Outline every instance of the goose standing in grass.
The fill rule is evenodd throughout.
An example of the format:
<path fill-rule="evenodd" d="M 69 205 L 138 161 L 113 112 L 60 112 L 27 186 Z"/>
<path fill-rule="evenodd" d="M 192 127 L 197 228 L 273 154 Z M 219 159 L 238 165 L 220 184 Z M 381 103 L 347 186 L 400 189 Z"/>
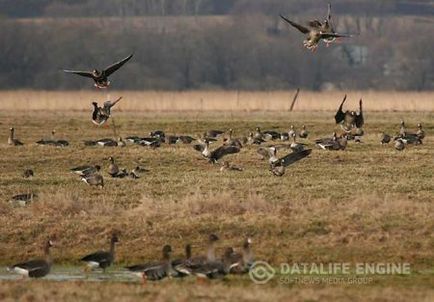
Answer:
<path fill-rule="evenodd" d="M 170 245 L 165 245 L 162 250 L 162 254 L 163 254 L 161 262 L 154 263 L 142 264 L 126 267 L 129 271 L 136 275 L 140 276 L 144 282 L 148 280 L 152 281 L 156 281 L 161 280 L 167 277 L 171 277 L 177 273 L 173 268 L 171 258 L 172 249 Z"/>
<path fill-rule="evenodd" d="M 185 263 L 187 261 L 192 258 L 192 248 L 191 244 L 186 244 L 185 247 L 185 258 L 179 258 L 172 261 L 172 267 L 174 270 L 174 272 L 173 277 L 180 278 L 182 278 L 188 276 L 188 275 L 177 270 L 176 271 L 176 267 L 181 265 Z"/>
<path fill-rule="evenodd" d="M 399 133 L 401 136 L 405 136 L 406 134 L 406 129 L 404 120 L 401 120 L 400 123 L 400 129 Z"/>
<path fill-rule="evenodd" d="M 10 133 L 8 139 L 8 144 L 11 145 L 15 146 L 19 146 L 23 145 L 23 143 L 17 139 L 15 137 L 15 130 L 12 126 L 10 129 Z"/>
<path fill-rule="evenodd" d="M 221 168 L 220 167 L 220 172 L 229 171 L 243 171 L 243 169 L 239 167 L 233 165 L 229 165 L 231 164 L 227 161 L 224 161 Z"/>
<path fill-rule="evenodd" d="M 291 144 L 290 143 L 290 148 L 295 152 L 299 152 L 303 150 L 304 150 L 305 146 L 306 145 L 296 142 L 296 135 L 295 131 L 292 135 L 292 140 L 293 140 Z"/>
<path fill-rule="evenodd" d="M 254 262 L 254 255 L 252 249 L 251 251 L 251 246 L 252 242 L 251 238 L 246 238 L 246 240 L 244 241 L 241 253 L 232 252 L 231 256 L 231 260 L 232 268 L 230 269 L 230 273 L 233 274 L 244 274 L 248 272 L 249 272 L 250 268 Z"/>
<path fill-rule="evenodd" d="M 383 132 L 381 136 L 381 138 L 380 142 L 382 145 L 387 144 L 391 141 L 391 136 Z"/>
<path fill-rule="evenodd" d="M 417 126 L 418 128 L 418 129 L 416 133 L 416 134 L 420 140 L 423 140 L 425 137 L 425 132 L 422 127 L 422 124 L 420 123 L 419 122 Z"/>
<path fill-rule="evenodd" d="M 341 147 L 338 141 L 338 140 L 336 132 L 334 132 L 332 137 L 330 139 L 330 137 L 318 139 L 315 142 L 315 144 L 324 150 L 340 150 Z"/>
<path fill-rule="evenodd" d="M 110 176 L 115 177 L 119 172 L 120 171 L 118 166 L 115 162 L 114 158 L 113 157 L 109 157 L 110 164 L 108 168 L 107 172 Z"/>
<path fill-rule="evenodd" d="M 90 174 L 82 175 L 81 178 L 84 182 L 91 186 L 95 186 L 101 189 L 104 187 L 104 181 L 103 176 L 98 173 L 94 173 Z"/>
<path fill-rule="evenodd" d="M 46 240 L 44 247 L 44 253 L 45 259 L 40 259 L 32 260 L 16 264 L 10 267 L 8 267 L 8 271 L 14 272 L 23 276 L 23 277 L 36 278 L 40 278 L 46 276 L 50 271 L 52 264 L 52 260 L 50 252 L 50 248 L 53 247 L 53 242 L 50 240 Z"/>
<path fill-rule="evenodd" d="M 83 176 L 93 174 L 99 172 L 101 168 L 99 165 L 89 166 L 91 165 L 85 165 L 81 166 L 70 169 L 71 173 L 74 173 L 80 175 L 78 176 Z"/>
<path fill-rule="evenodd" d="M 101 89 L 106 88 L 110 85 L 110 80 L 109 82 L 108 77 L 116 71 L 132 58 L 133 54 L 132 54 L 118 62 L 115 63 L 102 70 L 93 69 L 92 71 L 86 71 L 68 70 L 64 70 L 64 72 L 69 73 L 75 74 L 81 76 L 93 79 L 95 83 L 94 86 Z"/>
<path fill-rule="evenodd" d="M 312 151 L 312 149 L 306 149 L 299 152 L 293 152 L 281 158 L 277 159 L 276 154 L 277 150 L 275 147 L 273 151 L 274 153 L 271 159 L 270 160 L 270 165 L 269 169 L 272 173 L 273 175 L 278 176 L 282 176 L 285 174 L 286 168 L 287 167 L 292 164 L 310 155 Z"/>
<path fill-rule="evenodd" d="M 267 140 L 273 140 L 280 139 L 281 135 L 282 134 L 278 132 L 273 130 L 267 130 L 262 132 L 264 136 Z"/>
<path fill-rule="evenodd" d="M 114 262 L 115 258 L 115 246 L 119 241 L 119 240 L 117 235 L 113 233 L 110 240 L 110 250 L 108 251 L 98 251 L 94 253 L 88 255 L 80 259 L 82 261 L 87 263 L 87 265 L 86 270 L 100 268 L 105 272 L 105 269 L 110 266 Z"/>
<path fill-rule="evenodd" d="M 99 107 L 97 102 L 92 102 L 93 107 L 92 118 L 92 122 L 96 125 L 100 126 L 102 125 L 110 118 L 111 114 L 111 108 L 119 102 L 122 98 L 123 97 L 120 97 L 114 101 L 110 101 L 110 100 L 104 102 L 103 107 Z"/>
<path fill-rule="evenodd" d="M 308 132 L 305 125 L 304 126 L 303 124 L 302 129 L 299 134 L 299 137 L 302 138 L 306 139 L 307 138 L 309 133 Z"/>
<path fill-rule="evenodd" d="M 247 143 L 251 145 L 254 144 L 259 145 L 265 142 L 265 140 L 261 137 L 263 136 L 259 137 L 255 136 L 254 133 L 250 132 L 247 138 Z"/>
<path fill-rule="evenodd" d="M 204 145 L 200 144 L 195 145 L 193 146 L 195 150 L 201 152 L 202 156 L 206 158 L 212 163 L 217 163 L 219 159 L 220 159 L 226 155 L 240 152 L 240 148 L 235 146 L 229 146 L 223 145 L 212 151 L 209 148 L 209 142 L 210 141 L 206 140 Z"/>
<path fill-rule="evenodd" d="M 233 129 L 229 129 L 228 133 L 228 137 L 224 139 L 224 144 L 228 146 L 234 146 L 240 148 L 244 147 L 243 146 L 240 140 L 241 139 L 233 138 Z"/>
<path fill-rule="evenodd" d="M 290 128 L 288 132 L 288 137 L 291 138 L 292 138 L 295 133 L 296 136 L 296 131 L 293 125 L 290 125 Z"/>
<path fill-rule="evenodd" d="M 400 138 L 399 138 L 395 140 L 395 144 L 394 146 L 396 150 L 401 151 L 405 149 L 405 142 Z"/>
<path fill-rule="evenodd" d="M 293 27 L 297 29 L 302 33 L 306 35 L 306 39 L 303 42 L 303 46 L 309 50 L 314 51 L 317 49 L 318 45 L 321 40 L 329 41 L 333 39 L 345 37 L 348 38 L 353 36 L 346 34 L 341 34 L 334 32 L 328 31 L 324 31 L 323 26 L 318 20 L 310 21 L 306 27 L 290 20 L 282 15 L 279 15 L 283 20 Z"/>
<path fill-rule="evenodd" d="M 31 169 L 26 169 L 23 173 L 23 175 L 22 173 L 23 178 L 32 178 L 34 175 L 34 171 Z"/>

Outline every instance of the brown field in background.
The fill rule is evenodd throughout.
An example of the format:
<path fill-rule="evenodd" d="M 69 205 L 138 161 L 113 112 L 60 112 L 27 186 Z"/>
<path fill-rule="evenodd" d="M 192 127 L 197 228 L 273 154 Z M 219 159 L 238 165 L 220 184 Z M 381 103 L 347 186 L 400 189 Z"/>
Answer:
<path fill-rule="evenodd" d="M 131 91 L 94 90 L 84 91 L 42 91 L 21 90 L 17 91 L 0 91 L 0 110 L 9 111 L 24 111 L 33 110 L 56 111 L 86 111 L 91 109 L 90 102 L 95 100 L 101 103 L 109 96 L 113 100 L 121 95 L 125 98 L 115 108 L 119 111 L 159 112 L 194 111 L 231 111 L 242 112 L 265 111 L 289 111 L 295 91 L 246 92 L 234 91 L 191 91 L 185 92 Z M 363 98 L 365 111 L 382 111 L 391 112 L 395 111 L 422 112 L 434 112 L 434 92 L 392 92 L 358 91 L 345 92 L 341 91 L 319 92 L 301 91 L 297 101 L 294 107 L 294 111 L 333 111 L 337 109 L 345 93 L 349 95 L 344 109 L 357 109 L 359 99 Z"/>

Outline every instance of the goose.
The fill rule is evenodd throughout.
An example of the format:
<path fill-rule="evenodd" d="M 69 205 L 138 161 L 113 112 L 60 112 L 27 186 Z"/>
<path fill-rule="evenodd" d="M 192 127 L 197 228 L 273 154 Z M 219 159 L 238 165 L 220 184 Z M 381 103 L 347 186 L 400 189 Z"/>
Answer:
<path fill-rule="evenodd" d="M 220 167 L 220 172 L 229 171 L 243 171 L 243 169 L 239 167 L 232 165 L 230 165 L 228 161 L 224 161 L 221 168 Z"/>
<path fill-rule="evenodd" d="M 231 262 L 234 266 L 230 269 L 230 273 L 233 274 L 244 274 L 248 272 L 249 272 L 250 268 L 254 262 L 254 256 L 251 247 L 252 242 L 251 238 L 248 238 L 244 241 L 242 251 L 243 252 L 239 253 L 232 252 L 231 257 Z"/>
<path fill-rule="evenodd" d="M 166 136 L 165 132 L 161 130 L 154 130 L 156 131 L 152 131 L 149 133 L 150 137 L 155 138 L 161 139 L 163 142 Z"/>
<path fill-rule="evenodd" d="M 231 257 L 233 252 L 233 248 L 227 248 L 224 254 L 222 259 L 207 260 L 203 262 L 193 266 L 189 265 L 186 263 L 177 266 L 177 270 L 185 274 L 190 275 L 194 275 L 199 278 L 218 279 L 225 277 L 230 271 L 232 267 L 237 265 L 231 263 Z"/>
<path fill-rule="evenodd" d="M 23 173 L 23 175 L 22 173 L 23 178 L 32 178 L 34 175 L 34 171 L 31 169 L 26 169 Z"/>
<path fill-rule="evenodd" d="M 359 110 L 358 112 L 352 111 L 348 111 L 348 109 L 345 113 L 342 108 L 347 98 L 347 95 L 345 95 L 343 100 L 338 109 L 335 115 L 335 118 L 336 124 L 340 124 L 342 128 L 345 132 L 348 132 L 352 130 L 352 128 L 361 128 L 364 124 L 364 120 L 362 106 L 362 99 L 359 100 Z"/>
<path fill-rule="evenodd" d="M 278 176 L 282 176 L 285 174 L 286 168 L 287 167 L 292 164 L 310 155 L 312 151 L 312 149 L 306 149 L 299 152 L 294 152 L 290 153 L 283 157 L 276 160 L 270 161 L 270 165 L 269 169 L 272 173 L 273 175 Z M 274 148 L 273 153 L 274 151 L 273 158 L 276 158 L 276 148 Z"/>
<path fill-rule="evenodd" d="M 299 136 L 301 138 L 305 138 L 303 139 L 307 138 L 309 133 L 308 132 L 306 129 L 306 126 L 304 125 L 302 125 L 302 130 L 300 131 Z"/>
<path fill-rule="evenodd" d="M 425 132 L 422 128 L 422 124 L 421 123 L 417 123 L 419 124 L 417 125 L 418 129 L 416 133 L 416 135 L 420 138 L 418 139 L 423 140 L 425 137 Z"/>
<path fill-rule="evenodd" d="M 400 122 L 400 129 L 399 134 L 402 136 L 406 135 L 406 132 L 405 123 L 402 119 Z"/>
<path fill-rule="evenodd" d="M 229 146 L 223 145 L 212 151 L 209 148 L 209 141 L 205 141 L 205 145 L 197 144 L 199 145 L 194 145 L 193 148 L 197 151 L 201 152 L 202 156 L 206 158 L 212 163 L 217 163 L 219 159 L 220 159 L 226 155 L 240 152 L 240 148 L 235 146 Z"/>
<path fill-rule="evenodd" d="M 123 97 L 120 97 L 114 101 L 112 101 L 108 100 L 103 103 L 103 107 L 99 107 L 97 102 L 96 101 L 92 102 L 93 109 L 92 114 L 92 121 L 95 125 L 100 126 L 102 125 L 110 118 L 111 114 L 111 108 L 117 104 L 122 98 Z"/>
<path fill-rule="evenodd" d="M 131 175 L 129 174 L 131 173 L 128 173 L 127 169 L 120 169 L 118 173 L 112 176 L 114 178 L 124 178 Z M 134 178 L 133 176 L 132 178 Z"/>
<path fill-rule="evenodd" d="M 328 3 L 328 12 L 326 18 L 325 18 L 321 27 L 323 33 L 336 33 L 332 20 L 331 13 L 331 3 Z M 329 44 L 336 41 L 336 37 L 332 37 L 328 38 L 324 38 L 323 41 L 324 42 L 326 43 L 326 47 L 329 47 Z M 351 37 L 353 35 L 348 35 L 348 37 Z"/>
<path fill-rule="evenodd" d="M 206 137 L 212 138 L 216 138 L 220 137 L 223 133 L 224 135 L 224 131 L 218 130 L 210 130 L 206 131 Z"/>
<path fill-rule="evenodd" d="M 339 144 L 339 149 L 341 150 L 345 150 L 347 145 L 348 137 L 347 139 L 348 135 L 347 133 L 344 133 L 341 137 L 337 139 L 337 141 Z M 360 143 L 360 140 L 359 141 Z"/>
<path fill-rule="evenodd" d="M 330 139 L 329 137 L 325 138 L 317 139 L 315 142 L 316 145 L 325 150 L 338 150 L 340 149 L 340 145 L 335 131 Z"/>
<path fill-rule="evenodd" d="M 250 132 L 247 139 L 247 143 L 250 144 L 254 144 L 259 145 L 265 142 L 265 140 L 261 137 L 255 137 L 255 135 L 251 132 Z"/>
<path fill-rule="evenodd" d="M 99 165 L 89 166 L 91 165 L 83 165 L 85 166 L 81 166 L 70 169 L 71 173 L 74 173 L 80 175 L 78 176 L 83 176 L 93 174 L 99 172 L 101 168 Z"/>
<path fill-rule="evenodd" d="M 105 273 L 105 269 L 111 265 L 114 262 L 115 258 L 115 244 L 119 242 L 118 236 L 117 235 L 113 233 L 111 236 L 110 243 L 110 250 L 108 251 L 98 251 L 94 253 L 87 255 L 80 259 L 82 261 L 87 263 L 87 265 L 86 270 L 91 270 L 97 268 L 101 268 Z"/>
<path fill-rule="evenodd" d="M 164 138 L 165 143 L 170 144 L 175 144 L 179 141 L 179 137 L 174 135 L 169 135 L 165 137 L 165 140 Z"/>
<path fill-rule="evenodd" d="M 405 142 L 400 138 L 399 138 L 395 140 L 395 144 L 394 146 L 396 150 L 401 151 L 405 149 Z"/>
<path fill-rule="evenodd" d="M 126 146 L 126 142 L 121 138 L 123 137 L 119 137 L 118 140 L 118 147 L 125 147 Z"/>
<path fill-rule="evenodd" d="M 303 150 L 304 150 L 305 146 L 304 144 L 298 143 L 296 141 L 296 135 L 295 131 L 292 135 L 293 142 L 290 144 L 290 148 L 295 152 L 299 152 Z"/>
<path fill-rule="evenodd" d="M 177 270 L 176 271 L 176 267 L 181 265 L 185 263 L 187 261 L 192 258 L 192 248 L 191 244 L 186 244 L 185 247 L 185 258 L 179 258 L 172 261 L 172 266 L 174 270 L 175 274 L 174 272 L 173 277 L 182 278 L 188 276 L 188 275 Z"/>
<path fill-rule="evenodd" d="M 189 144 L 193 142 L 196 139 L 192 137 L 187 135 L 180 135 L 179 137 L 179 141 L 183 143 L 184 144 Z"/>
<path fill-rule="evenodd" d="M 264 136 L 262 132 L 261 131 L 260 127 L 256 127 L 255 132 L 253 136 L 254 139 L 263 140 L 264 140 Z"/>
<path fill-rule="evenodd" d="M 288 133 L 288 137 L 291 138 L 292 138 L 295 133 L 296 135 L 296 133 L 295 129 L 293 125 L 291 125 L 289 130 Z"/>
<path fill-rule="evenodd" d="M 387 144 L 391 141 L 391 136 L 383 132 L 381 136 L 381 140 L 380 141 L 382 145 Z"/>
<path fill-rule="evenodd" d="M 268 159 L 272 156 L 273 152 L 273 147 L 259 147 L 257 150 L 257 154 L 259 155 L 261 160 Z"/>
<path fill-rule="evenodd" d="M 113 177 L 117 175 L 119 172 L 120 171 L 118 166 L 115 162 L 114 158 L 110 156 L 109 158 L 110 164 L 108 168 L 108 169 L 107 173 L 111 176 Z"/>
<path fill-rule="evenodd" d="M 274 140 L 279 139 L 280 139 L 281 135 L 282 134 L 278 132 L 273 130 L 267 130 L 262 132 L 265 138 L 268 139 Z"/>
<path fill-rule="evenodd" d="M 312 51 L 316 50 L 320 41 L 325 39 L 328 41 L 332 39 L 344 37 L 348 38 L 353 36 L 346 34 L 341 34 L 334 32 L 329 31 L 327 32 L 324 31 L 320 22 L 316 20 L 309 22 L 307 26 L 304 26 L 290 20 L 282 15 L 280 16 L 283 20 L 293 27 L 297 29 L 302 33 L 306 35 L 306 39 L 303 42 L 304 47 Z"/>
<path fill-rule="evenodd" d="M 171 277 L 177 273 L 173 268 L 171 258 L 172 249 L 170 245 L 165 245 L 162 250 L 162 259 L 160 262 L 135 265 L 127 267 L 126 268 L 132 273 L 143 278 L 143 282 L 147 281 L 145 280 L 156 281 L 161 280 L 167 277 Z"/>
<path fill-rule="evenodd" d="M 287 141 L 289 140 L 289 136 L 288 132 L 282 132 L 280 135 L 280 140 L 283 141 Z"/>
<path fill-rule="evenodd" d="M 64 72 L 69 73 L 75 74 L 81 76 L 91 78 L 95 81 L 94 86 L 101 89 L 106 88 L 110 85 L 110 81 L 107 78 L 121 67 L 134 56 L 132 54 L 118 62 L 115 63 L 102 70 L 93 69 L 92 71 L 87 71 L 67 70 L 63 70 Z"/>
<path fill-rule="evenodd" d="M 243 146 L 240 140 L 235 138 L 233 138 L 233 131 L 234 130 L 230 129 L 228 131 L 228 137 L 224 139 L 224 144 L 228 146 L 236 146 L 234 147 L 242 148 Z"/>
<path fill-rule="evenodd" d="M 26 193 L 22 194 L 18 194 L 11 197 L 10 203 L 13 205 L 20 206 L 25 206 L 37 198 L 37 194 L 33 193 Z"/>
<path fill-rule="evenodd" d="M 66 140 L 56 140 L 55 137 L 56 130 L 53 129 L 51 132 L 51 138 L 49 139 L 42 139 L 36 142 L 36 144 L 41 145 L 46 145 L 60 147 L 65 147 L 69 145 L 69 142 Z"/>
<path fill-rule="evenodd" d="M 15 130 L 12 126 L 10 129 L 10 134 L 8 138 L 8 144 L 11 145 L 15 146 L 19 146 L 23 145 L 23 143 L 14 137 L 15 131 Z"/>
<path fill-rule="evenodd" d="M 10 267 L 8 267 L 8 271 L 17 273 L 24 277 L 35 278 L 40 278 L 46 276 L 50 271 L 53 262 L 50 253 L 50 248 L 53 247 L 53 243 L 50 239 L 45 242 L 44 249 L 43 248 L 45 259 L 37 259 L 24 262 L 16 264 Z"/>
<path fill-rule="evenodd" d="M 97 173 L 92 173 L 94 174 L 90 174 L 82 175 L 81 178 L 84 182 L 91 186 L 96 186 L 102 189 L 104 186 L 104 181 L 102 175 L 101 175 Z"/>
<path fill-rule="evenodd" d="M 104 139 L 92 140 L 87 140 L 83 141 L 84 145 L 87 146 L 96 146 L 96 145 L 104 147 L 114 147 L 118 146 L 118 142 L 116 140 L 108 138 L 102 138 Z"/>

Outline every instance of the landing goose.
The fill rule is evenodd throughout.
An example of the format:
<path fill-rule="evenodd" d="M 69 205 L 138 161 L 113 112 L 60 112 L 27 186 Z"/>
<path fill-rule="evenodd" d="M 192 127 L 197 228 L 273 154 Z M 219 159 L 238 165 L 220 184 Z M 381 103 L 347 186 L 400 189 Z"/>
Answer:
<path fill-rule="evenodd" d="M 312 150 L 313 149 L 306 149 L 302 151 L 298 152 L 293 152 L 281 158 L 277 159 L 276 154 L 276 148 L 273 149 L 274 154 L 273 155 L 271 159 L 270 157 L 270 165 L 269 169 L 272 173 L 273 175 L 278 176 L 282 176 L 285 174 L 286 168 L 287 167 L 292 164 L 306 157 L 311 154 Z"/>
<path fill-rule="evenodd" d="M 118 237 L 116 234 L 112 234 L 110 241 L 110 250 L 108 251 L 98 251 L 96 252 L 83 257 L 80 260 L 87 263 L 87 269 L 91 269 L 100 268 L 104 271 L 108 267 L 114 262 L 115 258 L 115 246 L 119 241 Z"/>
<path fill-rule="evenodd" d="M 10 129 L 10 134 L 8 138 L 8 144 L 11 145 L 15 146 L 19 146 L 23 145 L 23 143 L 14 137 L 15 131 L 15 130 L 12 126 Z"/>
<path fill-rule="evenodd" d="M 345 95 L 343 100 L 340 105 L 335 115 L 335 118 L 336 124 L 340 124 L 342 128 L 345 132 L 349 132 L 354 128 L 362 128 L 364 124 L 364 120 L 362 106 L 362 99 L 360 99 L 359 104 L 359 111 L 357 112 L 348 110 L 344 112 L 343 110 L 343 106 L 347 98 L 347 95 Z"/>
<path fill-rule="evenodd" d="M 212 151 L 209 148 L 209 141 L 205 141 L 205 145 L 199 145 L 201 144 L 195 145 L 193 146 L 195 150 L 201 152 L 202 156 L 206 158 L 212 163 L 217 163 L 219 159 L 220 159 L 226 155 L 240 152 L 240 148 L 235 146 L 229 146 L 223 145 Z"/>
<path fill-rule="evenodd" d="M 132 58 L 133 54 L 132 54 L 118 62 L 115 63 L 102 70 L 93 69 L 92 71 L 86 71 L 68 70 L 64 70 L 64 72 L 69 73 L 75 74 L 81 76 L 94 79 L 95 84 L 93 85 L 97 88 L 107 88 L 110 84 L 110 80 L 109 82 L 108 77 L 116 71 Z"/>
<path fill-rule="evenodd" d="M 290 20 L 282 15 L 280 16 L 283 20 L 293 27 L 297 29 L 302 33 L 306 35 L 306 39 L 303 42 L 303 46 L 310 50 L 315 51 L 317 48 L 320 41 L 325 39 L 329 40 L 342 37 L 351 37 L 351 35 L 345 34 L 341 34 L 333 32 L 326 32 L 321 28 L 322 24 L 317 20 L 309 22 L 308 26 L 304 26 Z"/>
<path fill-rule="evenodd" d="M 92 122 L 96 125 L 100 126 L 104 124 L 111 116 L 111 108 L 117 104 L 122 98 L 123 97 L 120 97 L 114 101 L 112 101 L 108 100 L 104 102 L 102 107 L 99 107 L 97 102 L 92 102 L 93 109 L 92 114 Z"/>
<path fill-rule="evenodd" d="M 46 240 L 44 247 L 44 251 L 45 259 L 40 259 L 32 260 L 16 264 L 10 267 L 8 267 L 8 271 L 17 273 L 24 277 L 35 278 L 40 278 L 46 276 L 50 271 L 52 264 L 52 259 L 50 253 L 50 248 L 53 247 L 53 242 L 50 240 Z"/>

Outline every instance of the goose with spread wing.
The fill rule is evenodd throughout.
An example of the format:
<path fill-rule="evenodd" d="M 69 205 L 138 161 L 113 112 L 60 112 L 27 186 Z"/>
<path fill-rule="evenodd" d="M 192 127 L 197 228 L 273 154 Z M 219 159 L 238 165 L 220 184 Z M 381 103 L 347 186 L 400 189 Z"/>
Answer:
<path fill-rule="evenodd" d="M 118 62 L 115 63 L 102 70 L 94 69 L 91 71 L 66 70 L 63 72 L 75 74 L 81 76 L 93 79 L 95 83 L 94 86 L 97 88 L 107 88 L 110 84 L 110 80 L 109 82 L 108 77 L 120 68 L 133 57 L 133 54 L 132 54 Z"/>
<path fill-rule="evenodd" d="M 202 156 L 206 158 L 211 162 L 213 163 L 217 163 L 220 159 L 226 155 L 240 152 L 240 148 L 236 146 L 230 145 L 223 145 L 212 151 L 209 148 L 209 141 L 205 139 L 205 144 L 198 144 L 193 146 L 193 148 L 197 151 L 201 152 Z"/>
<path fill-rule="evenodd" d="M 364 119 L 362 106 L 363 102 L 360 98 L 359 105 L 359 111 L 357 112 L 348 110 L 344 112 L 343 110 L 343 106 L 347 98 L 347 95 L 345 95 L 335 115 L 335 120 L 336 124 L 340 124 L 342 128 L 345 132 L 349 132 L 354 128 L 355 128 L 359 129 L 363 127 L 364 123 Z"/>
<path fill-rule="evenodd" d="M 110 118 L 111 114 L 111 108 L 119 102 L 122 98 L 123 97 L 120 97 L 114 101 L 110 101 L 110 100 L 104 102 L 103 107 L 99 107 L 97 102 L 92 102 L 93 107 L 92 118 L 92 122 L 96 125 L 100 126 L 102 125 Z"/>
<path fill-rule="evenodd" d="M 306 149 L 302 151 L 298 152 L 292 152 L 281 158 L 277 158 L 276 154 L 278 149 L 274 148 L 272 157 L 270 159 L 270 166 L 269 170 L 271 171 L 273 175 L 278 176 L 282 176 L 285 174 L 286 168 L 287 167 L 292 164 L 310 155 L 312 151 L 312 149 Z"/>

